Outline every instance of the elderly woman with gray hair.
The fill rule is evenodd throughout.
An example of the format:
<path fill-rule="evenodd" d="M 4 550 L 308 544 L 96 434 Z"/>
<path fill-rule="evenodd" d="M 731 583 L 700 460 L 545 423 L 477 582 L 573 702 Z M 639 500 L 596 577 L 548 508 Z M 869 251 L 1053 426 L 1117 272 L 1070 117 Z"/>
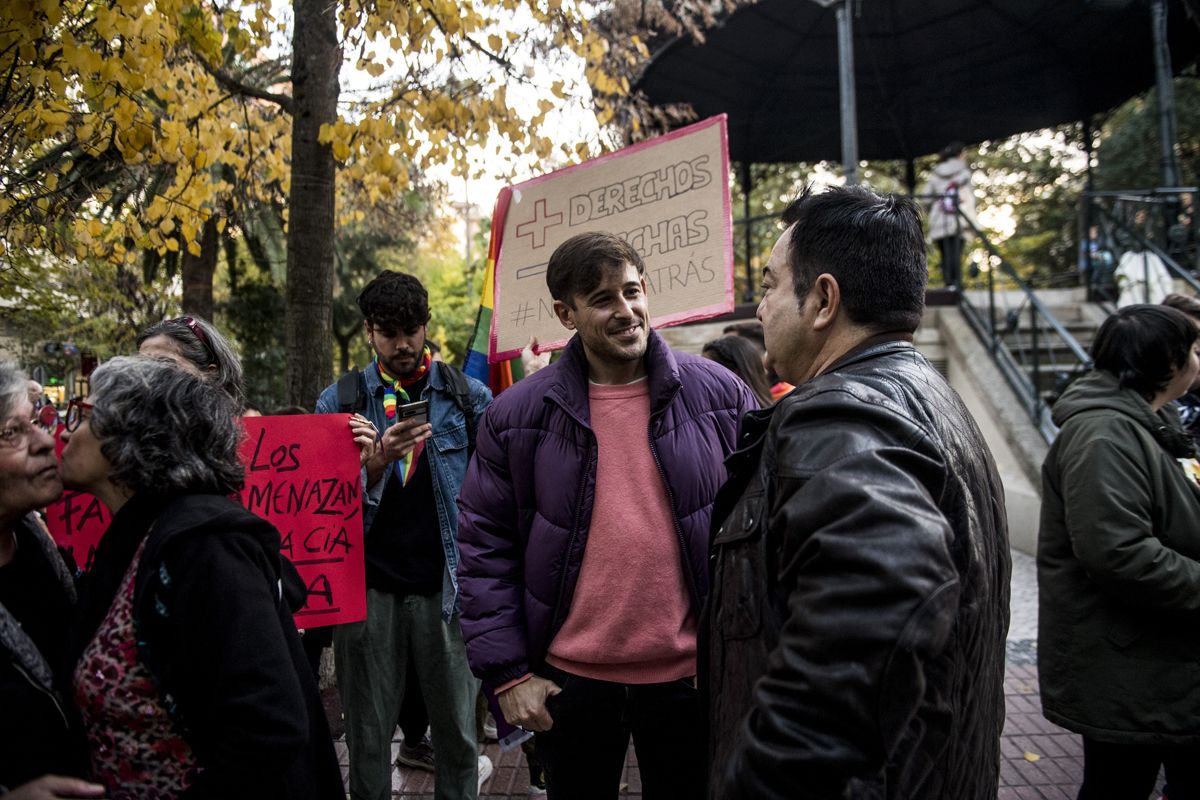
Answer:
<path fill-rule="evenodd" d="M 63 776 L 81 769 L 64 702 L 56 691 L 52 668 L 61 656 L 62 643 L 75 595 L 71 575 L 34 512 L 56 500 L 62 492 L 51 436 L 36 424 L 26 376 L 11 363 L 0 361 L 0 705 L 5 723 L 0 726 L 0 795 L 6 798 L 99 797 L 104 788 Z"/>
<path fill-rule="evenodd" d="M 192 316 L 182 316 L 153 324 L 141 332 L 136 339 L 139 355 L 166 358 L 221 389 L 232 398 L 236 406 L 236 413 L 241 413 L 245 404 L 245 395 L 241 362 L 231 345 L 212 324 L 201 318 Z"/>
<path fill-rule="evenodd" d="M 112 798 L 239 798 L 303 800 L 343 797 L 341 779 L 320 700 L 289 611 L 280 596 L 281 557 L 277 530 L 229 498 L 243 486 L 244 470 L 238 458 L 240 431 L 229 395 L 165 359 L 115 358 L 98 368 L 91 378 L 91 395 L 68 408 L 61 470 L 65 486 L 94 493 L 114 516 L 81 589 L 76 621 L 66 644 L 71 690 L 90 743 L 90 777 L 106 786 Z"/>

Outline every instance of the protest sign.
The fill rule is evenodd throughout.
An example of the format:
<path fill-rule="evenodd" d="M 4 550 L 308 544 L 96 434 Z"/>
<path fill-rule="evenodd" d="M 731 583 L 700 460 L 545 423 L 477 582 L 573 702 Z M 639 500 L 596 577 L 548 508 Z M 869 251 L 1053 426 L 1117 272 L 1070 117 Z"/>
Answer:
<path fill-rule="evenodd" d="M 64 492 L 61 498 L 46 508 L 47 526 L 56 543 L 70 554 L 78 567 L 86 571 L 91 568 L 97 547 L 111 520 L 109 510 L 99 499 L 88 493 L 68 490 Z M 64 428 L 60 423 L 55 432 L 56 455 L 60 460 L 63 447 L 61 436 Z"/>
<path fill-rule="evenodd" d="M 637 249 L 645 261 L 650 317 L 656 328 L 725 313 L 733 309 L 733 264 L 727 138 L 724 114 L 664 136 L 504 189 L 492 225 L 502 230 L 495 272 L 495 294 L 489 362 L 516 357 L 533 334 L 544 348 L 563 347 L 570 337 L 555 315 L 545 276 L 549 257 L 559 244 L 578 233 L 601 231 L 616 234 Z"/>
<path fill-rule="evenodd" d="M 295 614 L 296 626 L 305 628 L 359 621 L 366 618 L 365 574 L 359 453 L 347 428 L 346 414 L 243 418 L 246 434 L 241 453 L 246 467 L 246 484 L 240 499 L 249 510 L 273 523 L 281 533 L 281 552 L 293 562 L 309 591 L 306 606 Z"/>
<path fill-rule="evenodd" d="M 240 455 L 246 467 L 246 485 L 238 498 L 249 510 L 274 524 L 281 534 L 281 553 L 292 561 L 308 589 L 308 602 L 295 616 L 298 627 L 314 627 L 365 620 L 365 572 L 361 504 L 361 484 L 358 451 L 347 431 L 345 415 L 308 415 L 302 416 L 241 418 L 246 432 Z M 47 525 L 56 543 L 70 552 L 80 568 L 90 570 L 97 546 L 112 519 L 109 511 L 95 496 L 82 492 L 68 491 L 47 509 Z M 56 435 L 57 454 L 62 458 L 61 424 Z"/>

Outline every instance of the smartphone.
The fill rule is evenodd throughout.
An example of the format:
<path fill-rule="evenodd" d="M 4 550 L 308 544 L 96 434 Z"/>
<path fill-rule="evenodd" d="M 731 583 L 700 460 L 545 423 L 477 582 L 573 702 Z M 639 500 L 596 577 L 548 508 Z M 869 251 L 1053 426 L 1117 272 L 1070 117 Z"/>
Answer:
<path fill-rule="evenodd" d="M 428 401 L 422 400 L 399 405 L 397 409 L 397 420 L 405 420 L 415 418 L 418 420 L 418 425 L 428 423 Z"/>

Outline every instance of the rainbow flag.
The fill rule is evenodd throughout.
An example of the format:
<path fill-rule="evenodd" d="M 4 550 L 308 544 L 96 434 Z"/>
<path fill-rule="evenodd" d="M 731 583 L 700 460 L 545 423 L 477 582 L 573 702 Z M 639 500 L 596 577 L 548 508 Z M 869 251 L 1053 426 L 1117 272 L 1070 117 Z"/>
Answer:
<path fill-rule="evenodd" d="M 489 354 L 492 348 L 492 319 L 494 306 L 495 266 L 498 259 L 506 215 L 511 198 L 511 190 L 506 187 L 499 194 L 494 208 L 485 273 L 481 295 L 481 300 L 464 367 L 465 374 L 489 385 L 495 396 L 523 377 L 523 369 L 519 358 L 504 361 L 494 364 L 489 364 Z"/>

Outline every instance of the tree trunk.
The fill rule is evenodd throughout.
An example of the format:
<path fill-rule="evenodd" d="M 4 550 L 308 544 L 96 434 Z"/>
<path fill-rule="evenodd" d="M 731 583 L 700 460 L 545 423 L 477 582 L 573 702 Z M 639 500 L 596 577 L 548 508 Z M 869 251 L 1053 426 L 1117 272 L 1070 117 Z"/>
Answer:
<path fill-rule="evenodd" d="M 340 373 L 348 371 L 350 367 L 349 351 L 354 335 L 359 331 L 359 326 L 353 327 L 344 335 L 335 328 L 333 334 L 335 340 L 338 348 L 338 354 L 340 369 Z"/>
<path fill-rule="evenodd" d="M 337 37 L 336 4 L 323 0 L 294 0 L 292 157 L 287 246 L 286 334 L 287 360 L 286 370 L 288 403 L 311 408 L 319 392 L 332 381 L 332 302 L 334 267 L 335 164 L 330 146 L 318 143 L 320 125 L 335 122 L 341 55 Z"/>
<path fill-rule="evenodd" d="M 187 314 L 200 317 L 207 321 L 212 321 L 214 308 L 213 293 L 213 281 L 220 244 L 220 234 L 217 229 L 217 221 L 214 215 L 203 226 L 200 237 L 201 253 L 197 257 L 185 251 L 182 258 L 181 275 L 183 288 L 182 297 L 182 311 Z"/>

